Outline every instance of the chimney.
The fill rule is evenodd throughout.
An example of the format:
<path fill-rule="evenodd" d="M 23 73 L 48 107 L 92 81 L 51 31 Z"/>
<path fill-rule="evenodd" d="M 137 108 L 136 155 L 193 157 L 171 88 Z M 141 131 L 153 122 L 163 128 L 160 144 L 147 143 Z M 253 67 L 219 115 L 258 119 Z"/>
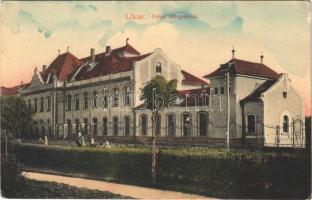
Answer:
<path fill-rule="evenodd" d="M 106 53 L 105 53 L 108 57 L 111 53 L 111 46 L 106 46 Z"/>
<path fill-rule="evenodd" d="M 261 51 L 260 61 L 261 59 L 261 64 L 263 64 L 263 59 L 264 57 L 262 52 Z"/>
<path fill-rule="evenodd" d="M 94 48 L 91 48 L 90 53 L 91 61 L 94 62 L 95 62 L 95 52 Z"/>
<path fill-rule="evenodd" d="M 47 67 L 47 65 L 43 65 L 42 67 L 42 71 L 45 72 Z"/>

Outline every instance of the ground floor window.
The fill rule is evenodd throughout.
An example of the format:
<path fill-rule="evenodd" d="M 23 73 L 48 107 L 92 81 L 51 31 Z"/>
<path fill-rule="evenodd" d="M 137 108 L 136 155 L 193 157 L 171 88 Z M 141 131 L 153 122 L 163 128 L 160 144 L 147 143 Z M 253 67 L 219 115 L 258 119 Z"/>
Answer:
<path fill-rule="evenodd" d="M 47 121 L 48 130 L 48 134 L 51 139 L 52 137 L 52 129 L 51 124 L 49 118 Z"/>
<path fill-rule="evenodd" d="M 141 114 L 141 134 L 145 136 L 146 134 L 147 136 L 147 130 L 148 120 L 147 115 L 143 114 L 142 116 Z"/>
<path fill-rule="evenodd" d="M 119 129 L 118 124 L 118 120 L 119 122 L 118 117 L 114 117 L 113 120 L 113 135 L 117 136 L 118 134 L 118 127 Z"/>
<path fill-rule="evenodd" d="M 127 137 L 130 133 L 130 120 L 128 116 L 127 115 L 124 119 L 125 136 L 126 135 Z"/>
<path fill-rule="evenodd" d="M 283 118 L 283 131 L 284 133 L 288 133 L 289 131 L 289 118 L 286 114 Z"/>
<path fill-rule="evenodd" d="M 45 135 L 45 128 L 43 120 L 40 121 L 41 129 L 41 134 L 43 138 Z"/>
<path fill-rule="evenodd" d="M 98 122 L 97 118 L 93 118 L 93 136 L 95 136 L 99 133 L 97 133 L 98 126 Z"/>
<path fill-rule="evenodd" d="M 247 132 L 250 133 L 255 133 L 255 124 L 256 122 L 255 117 L 256 119 L 255 115 L 248 115 L 247 118 Z"/>
<path fill-rule="evenodd" d="M 191 134 L 191 114 L 189 113 L 183 113 L 182 117 L 182 121 L 183 131 L 182 129 L 183 133 L 183 136 L 190 136 Z"/>
<path fill-rule="evenodd" d="M 156 135 L 160 135 L 161 129 L 161 116 L 159 113 L 156 117 Z"/>
<path fill-rule="evenodd" d="M 84 118 L 84 134 L 87 135 L 89 134 L 88 130 L 89 128 L 88 123 L 88 119 L 86 118 Z"/>
<path fill-rule="evenodd" d="M 69 118 L 67 121 L 67 135 L 70 135 L 72 132 L 72 126 L 71 121 Z"/>
<path fill-rule="evenodd" d="M 76 119 L 75 122 L 76 126 L 76 130 L 75 131 L 77 135 L 80 131 L 80 123 L 79 119 Z"/>
<path fill-rule="evenodd" d="M 167 115 L 167 126 L 168 124 L 167 131 L 169 136 L 173 136 L 175 135 L 176 127 L 176 123 L 175 116 L 174 114 L 171 114 Z"/>
<path fill-rule="evenodd" d="M 208 132 L 208 114 L 205 112 L 200 112 L 199 115 L 199 135 L 202 136 L 206 136 Z"/>
<path fill-rule="evenodd" d="M 108 131 L 108 121 L 106 117 L 104 117 L 103 120 L 103 135 L 107 135 Z"/>

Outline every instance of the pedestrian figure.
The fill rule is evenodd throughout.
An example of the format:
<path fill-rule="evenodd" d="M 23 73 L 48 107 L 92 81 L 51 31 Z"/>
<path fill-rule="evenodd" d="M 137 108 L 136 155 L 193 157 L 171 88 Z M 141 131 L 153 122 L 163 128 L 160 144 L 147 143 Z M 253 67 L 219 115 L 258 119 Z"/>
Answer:
<path fill-rule="evenodd" d="M 110 141 L 106 141 L 106 146 L 107 148 L 111 148 L 111 146 L 109 142 Z"/>
<path fill-rule="evenodd" d="M 81 132 L 78 132 L 78 134 L 76 140 L 76 144 L 79 148 L 80 147 L 84 145 L 84 140 L 82 134 L 81 136 Z"/>
<path fill-rule="evenodd" d="M 48 145 L 48 140 L 47 136 L 45 136 L 44 141 L 44 145 Z"/>
<path fill-rule="evenodd" d="M 90 142 L 90 146 L 93 147 L 97 146 L 95 145 L 95 141 L 94 138 L 91 138 Z"/>

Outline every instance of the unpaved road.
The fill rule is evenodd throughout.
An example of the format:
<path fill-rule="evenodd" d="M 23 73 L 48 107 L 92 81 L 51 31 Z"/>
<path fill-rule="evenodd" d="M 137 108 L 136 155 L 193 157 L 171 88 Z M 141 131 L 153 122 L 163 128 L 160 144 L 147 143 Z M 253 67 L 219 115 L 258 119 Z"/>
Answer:
<path fill-rule="evenodd" d="M 125 196 L 141 199 L 213 199 L 215 198 L 210 198 L 203 196 L 192 194 L 188 194 L 180 192 L 168 191 L 164 190 L 147 188 L 143 187 L 114 183 L 102 181 L 93 180 L 81 178 L 68 177 L 64 176 L 45 174 L 41 173 L 27 172 L 23 172 L 24 176 L 30 179 L 34 179 L 35 180 L 53 182 L 66 184 L 77 187 L 90 189 L 110 192 L 115 194 L 119 194 Z"/>

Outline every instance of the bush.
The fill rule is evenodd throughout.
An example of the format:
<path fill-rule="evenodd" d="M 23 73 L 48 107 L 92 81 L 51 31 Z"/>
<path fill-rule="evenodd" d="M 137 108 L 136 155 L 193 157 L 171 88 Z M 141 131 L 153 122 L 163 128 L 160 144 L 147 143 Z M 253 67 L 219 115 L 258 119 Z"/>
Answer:
<path fill-rule="evenodd" d="M 248 152 L 225 152 L 221 150 L 214 149 L 200 148 L 197 150 L 183 149 L 164 149 L 159 152 L 157 160 L 157 187 L 207 195 L 225 198 L 302 198 L 308 197 L 309 191 L 309 179 L 310 175 L 309 158 L 307 155 L 298 153 L 270 153 Z M 15 150 L 17 158 L 30 167 L 51 169 L 62 172 L 79 173 L 106 179 L 112 179 L 116 181 L 142 185 L 151 185 L 151 149 L 147 148 L 113 148 L 109 149 L 93 148 L 73 148 L 30 145 L 17 145 Z"/>
<path fill-rule="evenodd" d="M 25 179 L 22 175 L 20 166 L 16 160 L 14 156 L 9 156 L 6 160 L 3 155 L 2 153 L 1 156 L 1 191 L 3 196 L 9 198 L 11 198 L 17 195 L 23 188 L 25 184 Z"/>

